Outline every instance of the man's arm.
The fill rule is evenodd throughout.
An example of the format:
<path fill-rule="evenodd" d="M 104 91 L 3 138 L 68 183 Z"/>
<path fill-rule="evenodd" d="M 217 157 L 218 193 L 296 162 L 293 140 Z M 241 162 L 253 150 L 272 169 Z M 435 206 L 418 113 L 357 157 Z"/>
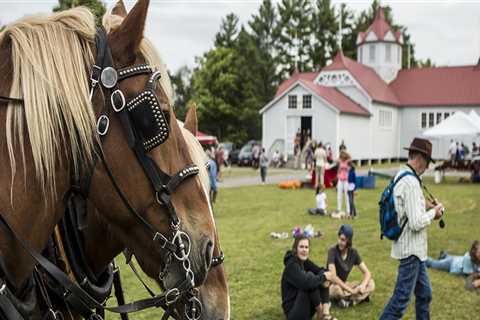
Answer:
<path fill-rule="evenodd" d="M 335 264 L 331 263 L 329 264 L 328 265 L 328 269 L 331 273 L 331 278 L 332 276 L 331 282 L 338 285 L 339 286 L 346 291 L 352 294 L 354 293 L 354 290 L 344 282 L 337 276 Z"/>
<path fill-rule="evenodd" d="M 366 287 L 371 279 L 371 274 L 369 270 L 364 262 L 363 262 L 358 265 L 358 267 L 363 275 L 363 279 L 360 285 L 360 291 L 364 291 Z"/>
<path fill-rule="evenodd" d="M 415 179 L 412 177 L 405 177 L 404 191 L 402 196 L 403 196 L 406 214 L 408 218 L 408 227 L 413 230 L 418 232 L 425 228 L 431 224 L 435 217 L 435 209 L 426 210 L 422 201 L 420 201 L 423 197 L 420 187 L 408 182 L 406 179 Z"/>

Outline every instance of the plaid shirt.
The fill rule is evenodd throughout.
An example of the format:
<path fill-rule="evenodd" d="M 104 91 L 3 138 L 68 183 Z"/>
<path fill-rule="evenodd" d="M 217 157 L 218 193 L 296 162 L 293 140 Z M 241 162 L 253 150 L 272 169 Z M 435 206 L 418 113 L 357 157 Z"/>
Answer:
<path fill-rule="evenodd" d="M 408 221 L 399 239 L 392 243 L 391 256 L 396 259 L 403 259 L 413 255 L 417 256 L 422 262 L 427 260 L 428 249 L 427 228 L 431 223 L 435 216 L 435 209 L 426 210 L 426 204 L 421 185 L 415 176 L 407 175 L 398 182 L 394 190 L 395 204 L 395 208 L 398 214 L 399 223 L 401 226 L 408 216 Z M 395 178 L 402 172 L 407 171 L 413 172 L 408 166 L 404 166 L 400 171 Z"/>

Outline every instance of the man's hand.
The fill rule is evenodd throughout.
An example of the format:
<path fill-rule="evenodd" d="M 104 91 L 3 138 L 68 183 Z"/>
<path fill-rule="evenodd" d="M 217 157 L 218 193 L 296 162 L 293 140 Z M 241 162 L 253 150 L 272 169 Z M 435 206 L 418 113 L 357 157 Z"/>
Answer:
<path fill-rule="evenodd" d="M 426 202 L 426 209 L 427 211 L 435 207 L 438 202 L 435 198 L 435 200 L 433 202 L 428 200 Z"/>
<path fill-rule="evenodd" d="M 332 272 L 328 271 L 327 271 L 323 273 L 327 281 L 328 281 L 332 282 L 333 280 L 333 276 Z"/>
<path fill-rule="evenodd" d="M 444 208 L 442 204 L 440 203 L 438 203 L 434 208 L 435 212 L 435 216 L 434 219 L 437 220 L 441 218 L 443 214 Z"/>

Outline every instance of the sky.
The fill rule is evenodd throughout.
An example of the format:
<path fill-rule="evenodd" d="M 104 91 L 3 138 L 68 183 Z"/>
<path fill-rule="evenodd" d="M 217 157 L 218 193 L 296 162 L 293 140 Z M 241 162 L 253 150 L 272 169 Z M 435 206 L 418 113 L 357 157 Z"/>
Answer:
<path fill-rule="evenodd" d="M 416 59 L 432 59 L 437 66 L 469 65 L 476 64 L 480 57 L 480 0 L 472 1 L 384 1 L 380 4 L 392 6 L 394 22 L 407 27 L 415 46 Z M 246 25 L 252 15 L 256 13 L 262 1 L 249 1 L 227 0 L 220 1 L 208 0 L 151 0 L 146 29 L 146 35 L 155 45 L 170 70 L 175 71 L 185 64 L 191 68 L 195 66 L 195 58 L 212 48 L 215 35 L 219 29 L 221 19 L 232 12 L 240 17 L 240 22 Z M 6 24 L 28 14 L 51 11 L 58 1 L 50 0 L 0 0 L 0 23 Z M 345 3 L 357 13 L 369 7 L 371 1 L 331 1 L 338 7 L 341 2 Z M 109 10 L 116 1 L 103 1 Z M 126 0 L 127 8 L 131 8 L 135 2 Z"/>

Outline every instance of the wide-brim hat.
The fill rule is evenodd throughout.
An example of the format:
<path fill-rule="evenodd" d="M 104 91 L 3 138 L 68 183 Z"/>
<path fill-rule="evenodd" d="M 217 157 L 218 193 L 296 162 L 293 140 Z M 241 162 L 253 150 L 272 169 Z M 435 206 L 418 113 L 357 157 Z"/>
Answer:
<path fill-rule="evenodd" d="M 420 138 L 414 138 L 410 146 L 411 147 L 406 147 L 403 149 L 410 151 L 415 151 L 425 155 L 428 161 L 435 163 L 435 161 L 432 157 L 432 145 L 430 141 L 426 139 Z"/>

